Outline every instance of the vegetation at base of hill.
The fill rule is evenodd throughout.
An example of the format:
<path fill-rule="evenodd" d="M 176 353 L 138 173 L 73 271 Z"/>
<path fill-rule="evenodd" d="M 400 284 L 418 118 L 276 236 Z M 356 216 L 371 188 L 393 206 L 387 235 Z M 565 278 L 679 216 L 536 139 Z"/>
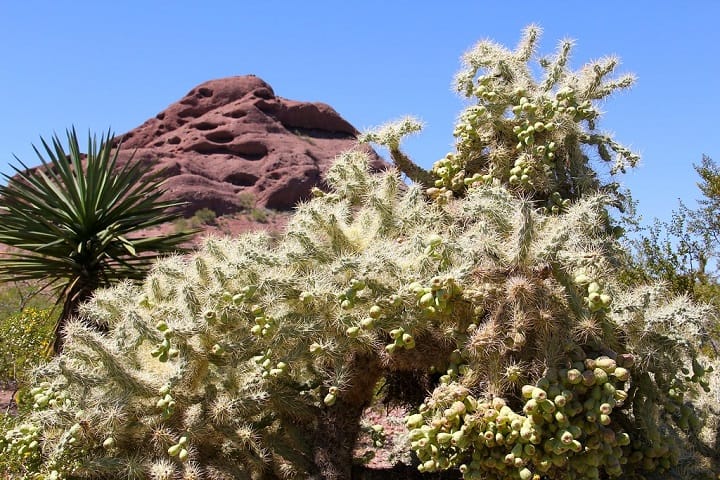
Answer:
<path fill-rule="evenodd" d="M 172 222 L 176 233 L 196 233 L 205 225 L 216 225 L 217 214 L 212 209 L 204 208 L 196 211 L 191 218 L 187 218 L 181 217 L 176 219 Z"/>
<path fill-rule="evenodd" d="M 218 217 L 215 211 L 208 208 L 198 209 L 190 218 L 179 218 L 173 221 L 174 232 L 197 232 L 201 230 L 203 226 L 210 225 L 218 225 L 225 216 Z M 270 216 L 275 213 L 270 210 L 256 206 L 256 200 L 254 194 L 247 192 L 243 192 L 238 195 L 239 202 L 243 213 L 248 215 L 252 221 L 260 223 L 267 223 Z"/>

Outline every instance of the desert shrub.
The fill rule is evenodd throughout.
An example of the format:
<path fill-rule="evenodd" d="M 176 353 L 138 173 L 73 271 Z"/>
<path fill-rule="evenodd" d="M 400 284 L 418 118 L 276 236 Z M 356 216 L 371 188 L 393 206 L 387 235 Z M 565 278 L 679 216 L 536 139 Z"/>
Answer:
<path fill-rule="evenodd" d="M 173 228 L 175 233 L 179 233 L 188 232 L 192 230 L 187 218 L 178 218 L 172 222 Z"/>
<path fill-rule="evenodd" d="M 0 319 L 0 384 L 25 379 L 30 371 L 49 358 L 58 312 L 50 308 L 40 309 L 29 307 L 18 313 Z"/>
<path fill-rule="evenodd" d="M 366 154 L 356 150 L 342 155 L 326 174 L 327 191 L 298 206 L 285 232 L 275 239 L 262 231 L 233 239 L 207 239 L 198 253 L 159 261 L 140 287 L 127 283 L 99 292 L 80 310 L 84 318 L 69 325 L 65 353 L 37 371 L 36 385 L 29 393 L 33 411 L 22 420 L 31 427 L 10 429 L 0 440 L 0 449 L 11 456 L 22 450 L 40 460 L 32 470 L 54 477 L 350 479 L 353 445 L 363 430 L 360 420 L 380 378 L 405 388 L 387 388 L 412 409 L 405 420 L 412 453 L 421 473 L 456 469 L 467 479 L 588 479 L 676 474 L 684 443 L 702 428 L 702 413 L 693 396 L 701 388 L 709 390 L 708 369 L 696 351 L 714 312 L 652 285 L 629 289 L 617 280 L 625 257 L 607 211 L 619 199 L 592 169 L 588 146 L 596 148 L 598 169 L 609 161 L 617 172 L 638 159 L 610 137 L 595 132 L 599 112 L 594 102 L 631 83 L 631 77 L 607 80 L 617 61 L 606 58 L 574 73 L 566 68 L 569 44 L 563 44 L 556 57 L 540 57 L 545 77 L 535 81 L 526 62 L 533 57 L 538 30 L 531 27 L 515 52 L 483 41 L 466 56 L 467 69 L 458 76 L 457 86 L 473 103 L 461 114 L 456 130 L 456 150 L 425 172 L 399 150 L 401 137 L 419 128 L 410 118 L 369 133 L 364 139 L 388 146 L 398 169 L 372 174 Z M 107 336 L 88 327 L 88 321 L 109 325 Z M 416 182 L 405 185 L 401 172 Z"/>
<path fill-rule="evenodd" d="M 214 211 L 208 208 L 204 208 L 196 211 L 191 219 L 191 224 L 196 228 L 202 225 L 214 224 L 216 219 L 217 215 Z"/>
<path fill-rule="evenodd" d="M 237 196 L 240 206 L 245 210 L 251 210 L 255 208 L 257 202 L 255 197 L 253 193 L 249 192 L 240 192 Z"/>
<path fill-rule="evenodd" d="M 216 225 L 217 214 L 211 209 L 207 208 L 203 208 L 197 210 L 191 217 L 187 218 L 184 217 L 176 218 L 172 223 L 175 233 L 194 234 L 201 230 L 204 225 Z"/>
<path fill-rule="evenodd" d="M 268 212 L 266 209 L 258 208 L 254 208 L 250 211 L 250 215 L 253 220 L 257 222 L 264 223 L 268 222 Z"/>

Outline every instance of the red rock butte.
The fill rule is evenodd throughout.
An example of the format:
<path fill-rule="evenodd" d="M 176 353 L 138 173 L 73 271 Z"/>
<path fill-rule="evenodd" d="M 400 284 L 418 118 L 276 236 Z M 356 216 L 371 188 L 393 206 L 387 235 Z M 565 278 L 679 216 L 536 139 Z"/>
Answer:
<path fill-rule="evenodd" d="M 327 104 L 293 101 L 276 96 L 271 86 L 256 76 L 248 75 L 208 81 L 194 88 L 183 98 L 140 126 L 115 138 L 122 141 L 121 158 L 127 159 L 134 152 L 134 159 L 148 164 L 152 171 L 164 170 L 166 198 L 188 202 L 185 213 L 190 214 L 199 209 L 208 208 L 221 215 L 243 210 L 242 193 L 252 194 L 260 207 L 282 210 L 291 209 L 299 200 L 307 199 L 313 186 L 322 186 L 323 174 L 341 152 L 358 147 L 356 129 Z M 369 148 L 373 168 L 382 169 L 387 166 L 374 151 Z"/>

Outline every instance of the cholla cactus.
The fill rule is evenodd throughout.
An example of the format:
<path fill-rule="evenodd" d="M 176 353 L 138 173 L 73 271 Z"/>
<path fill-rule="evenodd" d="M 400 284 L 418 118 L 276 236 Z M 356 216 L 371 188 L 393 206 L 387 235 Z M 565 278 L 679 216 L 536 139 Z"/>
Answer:
<path fill-rule="evenodd" d="M 429 193 L 434 197 L 462 194 L 468 186 L 478 182 L 489 184 L 503 184 L 515 192 L 544 202 L 549 210 L 556 212 L 566 207 L 570 201 L 597 190 L 601 185 L 589 162 L 587 146 L 594 147 L 600 160 L 611 164 L 610 173 L 624 172 L 627 167 L 636 165 L 639 157 L 596 128 L 600 113 L 597 103 L 617 90 L 630 87 L 635 80 L 631 74 L 608 80 L 619 63 L 617 58 L 609 57 L 590 63 L 575 73 L 567 67 L 572 41 L 563 41 L 554 57 L 542 57 L 539 62 L 544 77 L 538 81 L 534 79 L 530 63 L 535 53 L 540 28 L 529 26 L 515 52 L 489 41 L 482 41 L 463 56 L 465 67 L 456 77 L 455 84 L 458 91 L 473 102 L 462 112 L 455 128 L 456 150 L 434 164 L 433 173 L 438 177 Z"/>
<path fill-rule="evenodd" d="M 501 140 L 515 134 L 509 124 L 528 121 L 539 109 L 524 108 L 513 118 L 491 105 L 468 138 L 458 135 L 457 172 L 438 165 L 432 172 L 442 192 L 403 182 L 398 169 L 372 175 L 364 152 L 347 152 L 327 173 L 328 190 L 300 206 L 279 240 L 257 232 L 233 240 L 210 238 L 196 254 L 159 261 L 141 287 L 127 284 L 99 292 L 83 309 L 85 319 L 71 324 L 64 353 L 38 372 L 38 386 L 28 392 L 35 407 L 19 428 L 6 433 L 0 447 L 6 454 L 27 455 L 42 478 L 99 477 L 171 479 L 280 478 L 350 479 L 353 446 L 361 428 L 360 418 L 379 380 L 411 374 L 425 380 L 416 387 L 425 400 L 410 406 L 409 435 L 421 472 L 458 468 L 465 478 L 511 479 L 629 477 L 671 469 L 678 457 L 678 441 L 701 425 L 690 401 L 694 385 L 704 386 L 706 371 L 682 331 L 701 336 L 711 313 L 682 299 L 667 300 L 658 287 L 626 292 L 616 279 L 622 251 L 608 226 L 608 196 L 599 193 L 597 181 L 579 185 L 578 173 L 593 174 L 578 146 L 586 139 L 578 122 L 594 122 L 598 113 L 583 101 L 604 96 L 615 85 L 601 83 L 608 65 L 573 74 L 565 72 L 566 50 L 547 64 L 548 78 L 536 85 L 522 67 L 533 51 L 537 31 L 532 28 L 516 53 L 483 42 L 468 58 L 470 69 L 459 76 L 458 86 L 471 93 L 482 84 L 507 102 L 522 86 L 527 103 L 542 99 L 559 82 L 569 85 L 585 110 L 552 115 L 558 127 L 538 129 L 537 142 L 555 141 L 558 160 L 534 182 L 513 182 L 503 170 L 513 156 L 537 164 L 532 142 L 509 148 Z M 385 137 L 399 153 L 399 135 L 413 128 L 397 128 Z M 88 320 L 109 325 L 106 336 L 86 327 Z M 543 208 L 561 190 L 561 209 Z M 495 181 L 471 180 L 486 170 Z M 463 114 L 458 131 L 470 132 Z M 481 66 L 492 73 L 474 80 Z"/>

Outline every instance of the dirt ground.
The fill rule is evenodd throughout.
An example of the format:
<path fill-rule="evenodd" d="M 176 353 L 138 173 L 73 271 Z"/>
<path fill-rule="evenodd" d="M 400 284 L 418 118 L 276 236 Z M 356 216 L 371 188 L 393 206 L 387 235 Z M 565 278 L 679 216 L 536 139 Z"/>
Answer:
<path fill-rule="evenodd" d="M 12 400 L 13 391 L 0 388 L 0 414 L 14 410 L 14 403 Z"/>

